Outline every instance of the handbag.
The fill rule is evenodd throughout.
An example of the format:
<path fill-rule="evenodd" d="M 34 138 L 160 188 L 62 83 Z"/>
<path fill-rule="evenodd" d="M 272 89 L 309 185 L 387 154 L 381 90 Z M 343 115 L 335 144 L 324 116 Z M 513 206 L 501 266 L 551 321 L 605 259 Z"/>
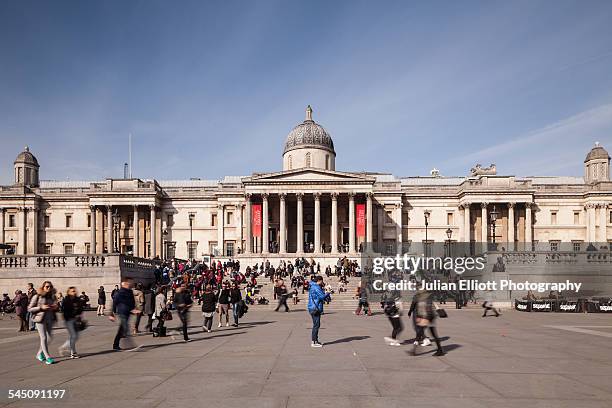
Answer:
<path fill-rule="evenodd" d="M 444 309 L 440 308 L 436 310 L 438 317 L 443 318 L 447 318 L 448 316 L 447 312 Z"/>
<path fill-rule="evenodd" d="M 84 331 L 88 326 L 88 322 L 86 320 L 79 318 L 77 318 L 75 322 L 75 329 L 80 332 L 80 331 Z"/>
<path fill-rule="evenodd" d="M 169 310 L 165 309 L 162 313 L 161 316 L 163 320 L 167 321 L 171 321 L 173 318 L 172 319 L 172 314 Z"/>

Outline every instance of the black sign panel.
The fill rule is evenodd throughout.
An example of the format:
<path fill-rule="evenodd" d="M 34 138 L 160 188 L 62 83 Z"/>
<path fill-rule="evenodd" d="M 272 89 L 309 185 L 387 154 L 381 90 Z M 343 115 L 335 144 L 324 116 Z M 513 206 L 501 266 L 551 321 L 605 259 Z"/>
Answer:
<path fill-rule="evenodd" d="M 515 308 L 517 311 L 530 312 L 531 310 L 531 302 L 529 301 L 515 299 Z"/>

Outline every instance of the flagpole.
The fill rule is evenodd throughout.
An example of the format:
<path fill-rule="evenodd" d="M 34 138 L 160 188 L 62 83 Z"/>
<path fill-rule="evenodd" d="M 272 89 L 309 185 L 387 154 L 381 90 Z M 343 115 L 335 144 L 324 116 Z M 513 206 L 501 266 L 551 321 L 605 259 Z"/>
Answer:
<path fill-rule="evenodd" d="M 129 133 L 129 174 L 129 178 L 132 179 L 132 135 L 133 134 Z"/>

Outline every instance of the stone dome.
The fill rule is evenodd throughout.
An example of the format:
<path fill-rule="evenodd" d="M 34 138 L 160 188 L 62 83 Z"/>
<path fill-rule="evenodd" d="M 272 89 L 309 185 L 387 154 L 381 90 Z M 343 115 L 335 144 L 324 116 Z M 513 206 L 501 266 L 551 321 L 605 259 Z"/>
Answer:
<path fill-rule="evenodd" d="M 585 159 L 585 163 L 591 160 L 602 159 L 609 160 L 610 158 L 608 152 L 601 146 L 600 146 L 598 142 L 596 142 L 595 147 L 593 147 L 587 155 Z"/>
<path fill-rule="evenodd" d="M 36 167 L 40 167 L 38 162 L 36 158 L 30 151 L 28 146 L 26 146 L 23 152 L 19 153 L 14 163 L 15 164 L 19 164 L 23 163 L 24 164 L 28 164 Z"/>
<path fill-rule="evenodd" d="M 312 119 L 312 109 L 309 104 L 306 110 L 306 119 L 300 124 L 293 128 L 287 137 L 283 153 L 296 149 L 303 148 L 318 148 L 323 149 L 335 154 L 334 146 L 332 138 L 326 130 Z"/>

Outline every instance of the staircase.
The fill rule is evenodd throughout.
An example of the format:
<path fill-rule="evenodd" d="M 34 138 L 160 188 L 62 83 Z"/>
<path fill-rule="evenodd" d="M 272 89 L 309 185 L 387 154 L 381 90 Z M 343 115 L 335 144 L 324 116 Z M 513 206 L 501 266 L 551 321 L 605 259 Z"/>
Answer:
<path fill-rule="evenodd" d="M 347 291 L 342 293 L 338 293 L 339 281 L 338 277 L 333 276 L 329 278 L 324 277 L 324 281 L 326 285 L 331 285 L 334 291 L 331 303 L 325 305 L 325 311 L 343 311 L 348 310 L 353 311 L 357 308 L 358 300 L 354 298 L 357 286 L 359 285 L 361 278 L 354 277 L 349 279 L 348 285 L 346 285 Z M 274 310 L 277 306 L 277 302 L 274 298 L 273 291 L 274 283 L 263 277 L 259 277 L 257 282 L 260 286 L 259 293 L 271 302 L 267 305 L 253 305 L 254 310 Z M 299 309 L 306 310 L 308 302 L 308 292 L 302 293 L 302 289 L 298 287 L 298 297 L 299 301 L 297 305 L 293 305 L 293 299 L 289 298 L 287 302 L 290 309 Z M 285 283 L 290 293 L 292 289 L 289 287 L 290 283 L 290 279 L 285 279 Z M 371 305 L 376 311 L 376 305 Z"/>

